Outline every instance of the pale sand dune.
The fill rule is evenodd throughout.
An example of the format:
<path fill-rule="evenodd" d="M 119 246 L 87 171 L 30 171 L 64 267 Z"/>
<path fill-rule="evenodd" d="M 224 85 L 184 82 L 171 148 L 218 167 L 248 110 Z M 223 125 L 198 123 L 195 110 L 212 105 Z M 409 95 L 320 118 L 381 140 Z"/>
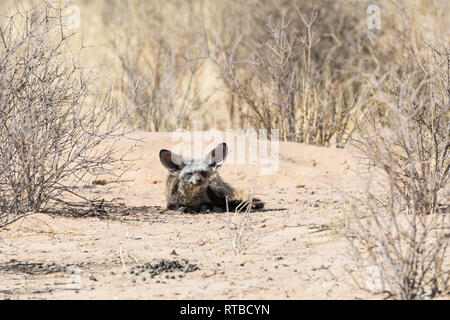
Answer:
<path fill-rule="evenodd" d="M 170 148 L 174 146 L 169 133 L 137 133 L 132 136 L 142 140 L 129 158 L 139 159 L 129 163 L 133 168 L 122 177 L 123 182 L 90 188 L 84 193 L 98 195 L 106 199 L 119 198 L 116 202 L 136 211 L 136 215 L 113 219 L 53 217 L 46 215 L 33 215 L 0 231 L 0 262 L 2 266 L 14 259 L 19 262 L 54 263 L 58 266 L 77 265 L 83 270 L 79 278 L 82 288 L 78 290 L 70 289 L 66 282 L 74 276 L 60 270 L 46 275 L 34 275 L 18 272 L 0 270 L 0 298 L 15 299 L 20 298 L 43 299 L 114 299 L 118 298 L 149 299 L 337 299 L 372 298 L 365 293 L 354 288 L 346 270 L 353 267 L 346 253 L 346 241 L 343 236 L 345 212 L 344 202 L 334 186 L 358 194 L 358 180 L 354 174 L 355 162 L 346 150 L 314 147 L 295 143 L 282 143 L 280 147 L 280 168 L 274 175 L 260 176 L 258 166 L 223 164 L 220 175 L 232 185 L 247 190 L 253 188 L 255 195 L 266 202 L 266 211 L 252 213 L 253 227 L 251 245 L 244 254 L 234 255 L 230 241 L 228 224 L 231 214 L 190 215 L 163 211 L 165 204 L 164 183 L 167 172 L 159 162 L 158 153 L 161 148 Z M 198 265 L 201 269 L 179 278 L 180 272 L 170 273 L 177 279 L 166 279 L 164 274 L 151 278 L 147 273 L 137 276 L 130 273 L 130 269 L 137 264 L 154 263 L 161 259 L 187 259 Z M 126 146 L 130 141 L 124 140 L 117 143 L 119 147 Z"/>

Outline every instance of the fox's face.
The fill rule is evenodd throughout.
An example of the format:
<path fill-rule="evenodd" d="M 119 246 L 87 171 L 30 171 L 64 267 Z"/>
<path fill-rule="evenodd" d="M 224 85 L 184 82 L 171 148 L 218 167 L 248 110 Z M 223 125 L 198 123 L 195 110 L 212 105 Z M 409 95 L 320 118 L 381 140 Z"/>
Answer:
<path fill-rule="evenodd" d="M 179 174 L 180 179 L 187 183 L 198 186 L 202 185 L 206 183 L 213 172 L 213 171 L 209 165 L 202 161 L 195 161 L 185 166 L 184 167 Z"/>
<path fill-rule="evenodd" d="M 178 175 L 181 181 L 192 186 L 202 186 L 207 184 L 211 175 L 218 170 L 225 160 L 228 152 L 227 145 L 223 142 L 206 155 L 203 160 L 199 160 L 187 161 L 181 157 L 181 156 L 164 149 L 160 151 L 160 158 L 161 162 L 169 171 L 173 175 Z"/>

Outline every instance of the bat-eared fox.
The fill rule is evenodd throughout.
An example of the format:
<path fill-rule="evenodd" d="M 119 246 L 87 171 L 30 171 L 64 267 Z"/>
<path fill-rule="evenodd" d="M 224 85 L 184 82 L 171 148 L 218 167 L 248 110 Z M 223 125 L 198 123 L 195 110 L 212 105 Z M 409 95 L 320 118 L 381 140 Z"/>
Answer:
<path fill-rule="evenodd" d="M 168 200 L 167 209 L 172 210 L 178 210 L 184 212 L 209 212 L 217 210 L 223 211 L 227 209 L 234 210 L 246 200 L 241 196 L 230 186 L 221 179 L 217 172 L 225 160 L 228 153 L 227 144 L 223 143 L 217 146 L 201 160 L 197 160 L 187 161 L 181 156 L 165 149 L 161 150 L 159 155 L 162 163 L 169 171 L 166 187 L 167 198 Z M 259 209 L 264 207 L 264 203 L 254 197 L 251 202 L 253 209 Z"/>

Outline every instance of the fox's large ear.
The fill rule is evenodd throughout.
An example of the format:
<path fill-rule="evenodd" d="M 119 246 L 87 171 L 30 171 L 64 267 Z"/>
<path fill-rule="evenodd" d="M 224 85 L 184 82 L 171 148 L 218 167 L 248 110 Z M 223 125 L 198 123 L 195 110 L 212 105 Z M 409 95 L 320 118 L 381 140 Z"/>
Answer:
<path fill-rule="evenodd" d="M 166 167 L 171 173 L 176 173 L 180 171 L 181 171 L 184 166 L 185 165 L 184 160 L 180 155 L 173 153 L 171 151 L 163 149 L 164 150 L 161 150 L 159 155 L 161 162 L 165 168 Z"/>
<path fill-rule="evenodd" d="M 219 169 L 221 165 L 222 165 L 226 158 L 228 153 L 228 149 L 226 143 L 224 143 L 217 145 L 213 150 L 206 155 L 204 161 L 209 165 L 210 165 L 213 170 L 215 170 Z"/>

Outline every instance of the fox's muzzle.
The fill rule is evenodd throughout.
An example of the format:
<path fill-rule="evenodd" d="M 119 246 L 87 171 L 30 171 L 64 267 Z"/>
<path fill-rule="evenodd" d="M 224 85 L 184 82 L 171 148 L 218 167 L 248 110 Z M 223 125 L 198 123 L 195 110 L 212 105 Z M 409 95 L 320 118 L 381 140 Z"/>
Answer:
<path fill-rule="evenodd" d="M 198 177 L 194 176 L 192 177 L 190 182 L 194 185 L 202 185 L 205 181 L 202 177 Z"/>

